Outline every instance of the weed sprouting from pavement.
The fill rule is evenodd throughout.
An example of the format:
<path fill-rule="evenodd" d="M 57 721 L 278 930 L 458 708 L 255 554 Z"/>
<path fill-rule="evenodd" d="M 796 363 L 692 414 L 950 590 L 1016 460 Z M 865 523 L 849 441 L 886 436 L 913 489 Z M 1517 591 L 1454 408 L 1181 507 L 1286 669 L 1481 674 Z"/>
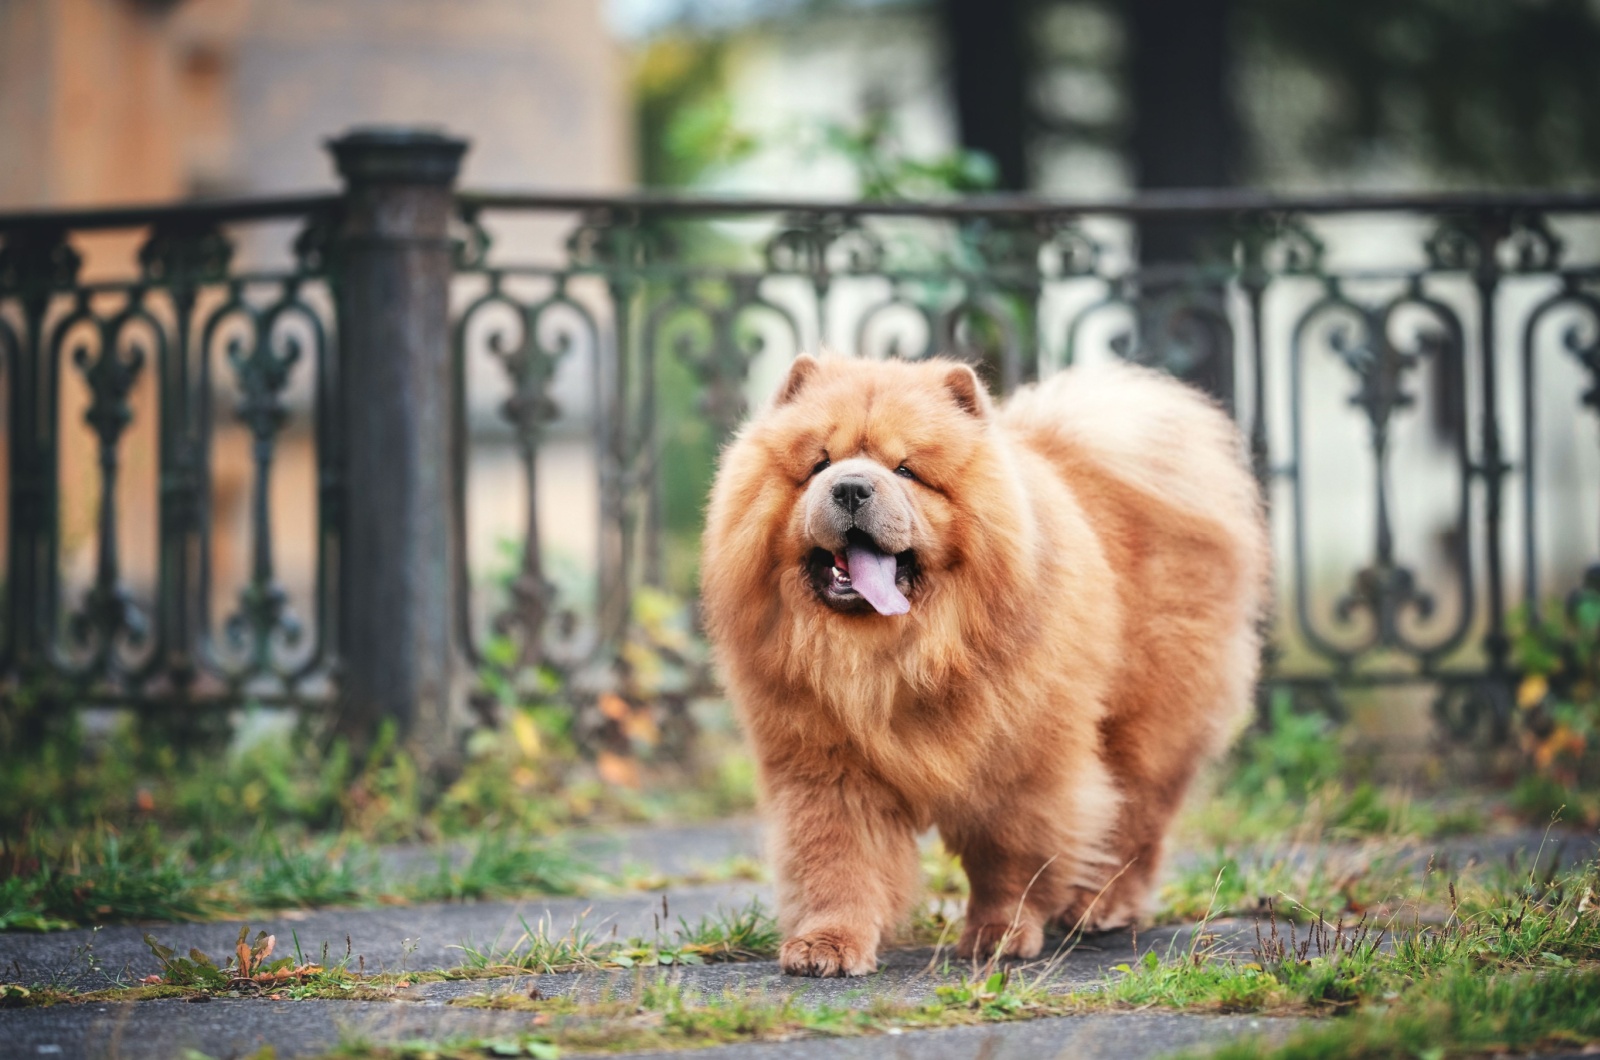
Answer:
<path fill-rule="evenodd" d="M 469 941 L 460 945 L 465 958 L 462 966 L 476 972 L 497 970 L 543 973 L 603 967 L 602 955 L 607 945 L 597 931 L 580 918 L 563 934 L 555 934 L 547 920 L 535 927 L 519 916 L 523 930 L 521 935 L 504 949 L 495 943 L 482 947 Z"/>
<path fill-rule="evenodd" d="M 653 939 L 607 937 L 601 925 L 590 925 L 585 914 L 564 932 L 556 933 L 547 919 L 536 926 L 519 917 L 523 933 L 508 946 L 463 944 L 464 966 L 479 974 L 497 971 L 504 975 L 519 972 L 548 973 L 589 969 L 676 966 L 770 958 L 776 954 L 780 939 L 775 923 L 757 899 L 733 911 L 721 910 L 692 924 L 680 918 L 677 927 L 662 933 L 663 917 L 657 916 L 658 927 Z"/>
<path fill-rule="evenodd" d="M 381 874 L 375 858 L 362 844 L 323 841 L 304 846 L 287 846 L 274 836 L 266 840 L 262 857 L 252 865 L 242 865 L 239 874 L 244 902 L 251 908 L 268 909 L 344 905 L 358 903 L 363 896 L 378 891 Z"/>
<path fill-rule="evenodd" d="M 475 900 L 533 893 L 567 895 L 576 894 L 593 871 L 557 844 L 529 844 L 525 839 L 498 833 L 488 833 L 478 837 L 468 861 L 458 869 L 452 866 L 448 857 L 441 856 L 436 873 L 417 880 L 405 889 L 408 897 L 418 900 Z"/>
<path fill-rule="evenodd" d="M 703 917 L 692 925 L 680 918 L 678 935 L 684 944 L 695 947 L 707 961 L 754 959 L 772 956 L 777 952 L 781 939 L 776 923 L 758 900 L 754 899 L 744 907 L 730 911 L 719 910 L 715 915 Z"/>

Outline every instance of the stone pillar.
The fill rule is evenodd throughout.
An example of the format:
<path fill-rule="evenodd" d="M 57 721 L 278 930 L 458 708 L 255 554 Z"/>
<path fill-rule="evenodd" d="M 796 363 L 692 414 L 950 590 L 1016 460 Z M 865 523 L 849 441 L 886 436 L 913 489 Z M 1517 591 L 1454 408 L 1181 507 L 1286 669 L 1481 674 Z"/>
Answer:
<path fill-rule="evenodd" d="M 383 719 L 394 718 L 425 770 L 449 770 L 454 762 L 464 703 L 464 670 L 454 637 L 455 583 L 452 562 L 456 409 L 452 389 L 448 293 L 454 266 L 448 228 L 453 209 L 454 183 L 467 143 L 436 132 L 404 128 L 357 129 L 328 144 L 346 186 L 346 205 L 334 256 L 339 342 L 337 420 L 333 433 L 340 448 L 344 487 L 339 577 L 341 682 L 340 729 L 358 739 L 368 738 Z"/>

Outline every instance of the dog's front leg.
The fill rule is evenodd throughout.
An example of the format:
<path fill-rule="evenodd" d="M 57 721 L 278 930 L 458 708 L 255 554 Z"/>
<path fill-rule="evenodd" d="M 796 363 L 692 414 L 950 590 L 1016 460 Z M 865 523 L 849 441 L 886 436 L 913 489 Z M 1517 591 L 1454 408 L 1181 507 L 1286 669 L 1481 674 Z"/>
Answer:
<path fill-rule="evenodd" d="M 780 965 L 785 974 L 815 976 L 859 976 L 876 970 L 879 940 L 906 912 L 916 892 L 919 876 L 914 830 L 907 814 L 887 790 L 852 770 L 826 770 L 810 776 L 788 776 L 768 790 L 767 799 L 774 835 L 781 927 L 786 938 L 780 950 Z"/>

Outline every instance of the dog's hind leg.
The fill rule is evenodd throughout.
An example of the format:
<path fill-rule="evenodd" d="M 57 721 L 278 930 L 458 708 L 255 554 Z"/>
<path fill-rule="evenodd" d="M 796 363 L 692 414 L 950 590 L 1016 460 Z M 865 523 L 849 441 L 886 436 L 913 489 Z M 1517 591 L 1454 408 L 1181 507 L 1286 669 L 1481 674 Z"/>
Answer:
<path fill-rule="evenodd" d="M 1029 791 L 998 794 L 983 809 L 966 815 L 958 822 L 940 823 L 945 844 L 958 855 L 971 883 L 966 926 L 955 950 L 960 957 L 1012 956 L 1030 959 L 1041 952 L 1044 926 L 1058 914 L 1078 886 L 1104 871 L 1106 830 L 1118 813 L 1118 799 L 1109 777 L 1091 760 L 1070 778 L 1059 777 L 1056 792 Z M 1041 778 L 1029 778 L 1028 784 L 1037 784 Z"/>

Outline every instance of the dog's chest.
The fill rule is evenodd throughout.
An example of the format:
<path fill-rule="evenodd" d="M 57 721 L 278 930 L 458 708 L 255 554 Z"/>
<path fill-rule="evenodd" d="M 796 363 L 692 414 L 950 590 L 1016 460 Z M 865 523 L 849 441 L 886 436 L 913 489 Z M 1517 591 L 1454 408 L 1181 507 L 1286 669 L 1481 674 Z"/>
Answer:
<path fill-rule="evenodd" d="M 968 791 L 974 778 L 981 740 L 977 733 L 963 731 L 958 721 L 939 712 L 906 710 L 901 707 L 882 725 L 852 735 L 850 742 L 863 764 L 911 805 L 929 812 Z"/>

